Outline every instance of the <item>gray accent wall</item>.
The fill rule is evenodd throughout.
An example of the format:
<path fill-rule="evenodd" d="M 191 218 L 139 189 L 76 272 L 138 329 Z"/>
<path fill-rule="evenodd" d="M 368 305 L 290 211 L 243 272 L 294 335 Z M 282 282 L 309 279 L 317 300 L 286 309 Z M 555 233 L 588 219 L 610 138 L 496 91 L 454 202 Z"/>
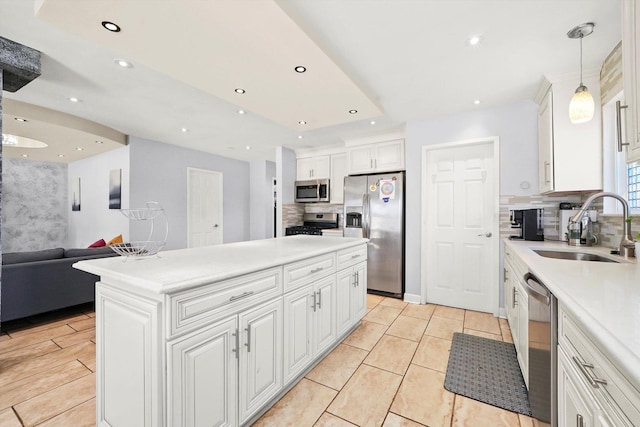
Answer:
<path fill-rule="evenodd" d="M 144 207 L 149 200 L 159 202 L 165 209 L 169 223 L 169 235 L 165 250 L 187 248 L 187 167 L 223 172 L 223 220 L 224 228 L 223 239 L 224 243 L 249 240 L 250 218 L 249 178 L 250 170 L 249 163 L 199 151 L 182 148 L 174 145 L 156 142 L 136 137 L 129 137 L 130 159 L 130 208 Z M 149 232 L 148 224 L 138 221 L 130 221 L 131 241 L 146 240 Z"/>
<path fill-rule="evenodd" d="M 500 138 L 500 194 L 521 196 L 538 194 L 538 149 L 537 132 L 538 106 L 531 100 L 502 107 L 484 109 L 425 120 L 416 120 L 406 123 L 406 200 L 405 287 L 406 294 L 421 295 L 421 265 L 422 261 L 421 242 L 422 189 L 421 184 L 423 146 L 496 136 Z M 529 189 L 520 188 L 523 182 L 529 183 Z M 498 285 L 502 296 L 502 279 Z M 503 258 L 500 254 L 500 266 Z"/>
<path fill-rule="evenodd" d="M 294 203 L 295 182 L 297 170 L 296 167 L 296 156 L 293 150 L 281 146 L 276 148 L 276 168 L 277 190 L 277 210 L 276 214 L 277 236 L 279 237 L 284 236 L 285 226 L 283 224 L 283 206 Z"/>
<path fill-rule="evenodd" d="M 39 250 L 65 246 L 68 232 L 67 223 L 67 215 L 70 208 L 67 195 L 67 164 L 40 162 L 4 157 L 3 161 L 2 182 L 2 252 L 13 252 Z"/>

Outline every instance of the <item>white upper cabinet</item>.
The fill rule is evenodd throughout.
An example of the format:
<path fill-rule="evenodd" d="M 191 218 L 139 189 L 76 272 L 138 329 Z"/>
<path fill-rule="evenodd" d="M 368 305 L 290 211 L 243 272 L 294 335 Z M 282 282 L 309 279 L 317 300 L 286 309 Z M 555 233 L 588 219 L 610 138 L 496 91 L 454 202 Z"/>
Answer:
<path fill-rule="evenodd" d="M 347 157 L 346 153 L 330 155 L 331 168 L 330 181 L 330 203 L 339 204 L 343 203 L 344 194 L 344 179 L 347 174 Z"/>
<path fill-rule="evenodd" d="M 579 84 L 579 77 L 565 76 L 551 82 L 545 80 L 538 95 L 539 111 L 538 135 L 539 141 L 539 191 L 544 194 L 602 190 L 602 125 L 600 95 L 599 69 L 584 70 L 583 81 L 593 96 L 595 104 L 595 113 L 591 121 L 574 125 L 569 118 L 569 105 L 576 88 Z"/>
<path fill-rule="evenodd" d="M 627 150 L 627 162 L 636 161 L 640 160 L 640 110 L 638 101 L 640 97 L 639 85 L 638 84 L 640 69 L 640 65 L 638 61 L 640 42 L 640 8 L 635 0 L 623 0 L 622 5 L 623 36 L 622 45 L 623 73 L 623 82 L 625 101 L 627 108 L 622 114 L 624 122 L 625 129 L 623 141 L 629 143 Z"/>
<path fill-rule="evenodd" d="M 318 156 L 302 158 L 297 158 L 297 180 L 323 179 L 330 178 L 330 155 L 321 155 L 323 156 Z"/>
<path fill-rule="evenodd" d="M 404 139 L 395 140 L 375 143 L 373 144 L 359 145 L 348 147 L 347 151 L 348 161 L 348 174 L 350 175 L 379 172 L 397 171 L 405 169 L 404 151 Z"/>

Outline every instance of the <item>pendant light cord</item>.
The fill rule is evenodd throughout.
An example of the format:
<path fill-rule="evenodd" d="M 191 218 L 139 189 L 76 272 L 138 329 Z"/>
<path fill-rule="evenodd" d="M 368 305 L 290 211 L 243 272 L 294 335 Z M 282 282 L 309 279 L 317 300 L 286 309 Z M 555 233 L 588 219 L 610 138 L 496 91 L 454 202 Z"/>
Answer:
<path fill-rule="evenodd" d="M 580 86 L 583 86 L 583 53 L 582 46 L 583 34 L 581 31 L 580 36 Z"/>

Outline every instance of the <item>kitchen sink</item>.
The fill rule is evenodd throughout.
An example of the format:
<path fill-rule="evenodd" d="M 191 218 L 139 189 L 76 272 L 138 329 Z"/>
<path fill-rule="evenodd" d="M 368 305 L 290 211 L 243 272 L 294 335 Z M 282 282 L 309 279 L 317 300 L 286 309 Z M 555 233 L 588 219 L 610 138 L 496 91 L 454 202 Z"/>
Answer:
<path fill-rule="evenodd" d="M 596 254 L 581 252 L 558 251 L 550 250 L 533 250 L 539 255 L 545 257 L 551 258 L 568 260 L 589 261 L 609 262 L 618 263 L 616 260 L 601 256 Z"/>

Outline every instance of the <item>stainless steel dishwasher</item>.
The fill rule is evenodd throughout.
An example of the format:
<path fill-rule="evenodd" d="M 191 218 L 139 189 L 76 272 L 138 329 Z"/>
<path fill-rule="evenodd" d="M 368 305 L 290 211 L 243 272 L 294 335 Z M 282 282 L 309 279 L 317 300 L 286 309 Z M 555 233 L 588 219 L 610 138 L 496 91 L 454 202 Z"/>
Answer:
<path fill-rule="evenodd" d="M 557 427 L 557 299 L 533 274 L 528 273 L 523 276 L 529 298 L 528 313 L 528 327 L 529 365 L 528 369 L 529 379 L 529 400 L 533 417 L 553 427 Z"/>

